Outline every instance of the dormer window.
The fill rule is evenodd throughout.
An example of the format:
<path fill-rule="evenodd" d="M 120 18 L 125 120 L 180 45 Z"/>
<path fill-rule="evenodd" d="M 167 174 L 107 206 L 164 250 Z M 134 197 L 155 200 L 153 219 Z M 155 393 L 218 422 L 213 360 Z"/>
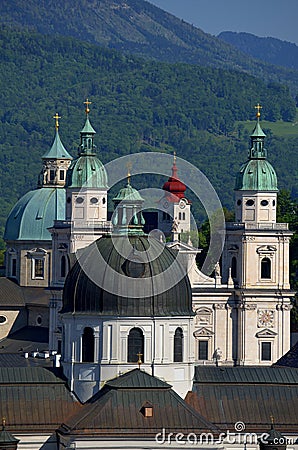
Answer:
<path fill-rule="evenodd" d="M 141 414 L 142 413 L 144 417 L 148 418 L 153 417 L 153 405 L 151 403 L 147 402 L 142 406 L 141 410 Z"/>

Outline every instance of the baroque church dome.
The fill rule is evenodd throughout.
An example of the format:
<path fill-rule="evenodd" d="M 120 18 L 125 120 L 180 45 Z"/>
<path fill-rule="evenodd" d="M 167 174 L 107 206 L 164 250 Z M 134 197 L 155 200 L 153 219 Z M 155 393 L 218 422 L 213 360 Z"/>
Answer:
<path fill-rule="evenodd" d="M 104 166 L 101 161 L 97 157 L 95 152 L 94 137 L 96 133 L 91 124 L 89 118 L 89 110 L 88 106 L 90 103 L 87 99 L 86 115 L 87 115 L 85 124 L 81 132 L 81 143 L 78 152 L 78 158 L 75 159 L 70 166 L 67 172 L 66 184 L 66 188 L 94 187 L 99 188 L 97 187 L 107 188 L 108 182 L 107 174 Z"/>
<path fill-rule="evenodd" d="M 266 136 L 261 127 L 259 121 L 259 115 L 257 115 L 258 120 L 251 136 L 252 145 L 249 154 L 249 160 L 241 167 L 236 179 L 235 190 L 267 191 L 278 191 L 276 173 L 272 166 L 267 159 L 267 152 L 264 146 L 264 139 Z"/>
<path fill-rule="evenodd" d="M 48 229 L 53 226 L 54 220 L 65 220 L 65 210 L 66 192 L 64 188 L 65 181 L 64 180 L 66 170 L 72 158 L 63 145 L 58 132 L 59 125 L 58 121 L 59 117 L 57 113 L 54 117 L 56 120 L 56 131 L 53 143 L 49 151 L 42 156 L 43 164 L 43 168 L 39 178 L 39 188 L 30 191 L 20 198 L 11 211 L 6 222 L 4 239 L 8 241 L 13 240 L 44 240 L 51 241 L 51 235 Z M 63 178 L 60 176 L 63 172 Z"/>
<path fill-rule="evenodd" d="M 128 237 L 132 250 L 132 254 L 125 258 L 127 242 L 127 237 L 119 234 L 115 236 L 104 236 L 88 247 L 84 261 L 77 261 L 69 273 L 66 280 L 63 295 L 63 304 L 62 313 L 96 314 L 103 316 L 179 316 L 192 315 L 192 302 L 190 282 L 182 267 L 178 262 L 176 253 L 157 240 L 144 235 L 133 235 Z M 124 290 L 125 281 L 130 281 L 131 294 L 121 295 Z M 148 290 L 144 288 L 143 294 L 139 282 L 149 282 L 151 295 L 148 295 Z M 159 255 L 154 259 L 150 260 L 149 253 Z M 105 288 L 105 285 L 113 287 L 114 293 Z M 101 265 L 99 261 L 105 261 L 106 265 Z M 139 255 L 134 257 L 134 251 Z"/>

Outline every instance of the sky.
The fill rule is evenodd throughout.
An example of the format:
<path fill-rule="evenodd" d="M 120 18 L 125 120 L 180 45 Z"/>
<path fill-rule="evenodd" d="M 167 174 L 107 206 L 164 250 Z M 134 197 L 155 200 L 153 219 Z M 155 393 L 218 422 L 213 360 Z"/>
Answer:
<path fill-rule="evenodd" d="M 151 3 L 200 28 L 205 32 L 216 35 L 223 31 L 247 32 L 262 37 L 268 36 L 291 42 L 298 45 L 298 0 L 146 0 Z"/>

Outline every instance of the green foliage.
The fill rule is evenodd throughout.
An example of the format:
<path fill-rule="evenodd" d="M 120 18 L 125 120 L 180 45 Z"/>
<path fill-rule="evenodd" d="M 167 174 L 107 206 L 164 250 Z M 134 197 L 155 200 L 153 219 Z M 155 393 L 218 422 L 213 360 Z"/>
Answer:
<path fill-rule="evenodd" d="M 0 161 L 2 202 L 0 208 L 0 225 L 3 233 L 4 223 L 11 207 L 23 193 L 36 187 L 37 178 L 41 165 L 41 157 L 50 147 L 54 134 L 54 122 L 52 117 L 57 110 L 61 116 L 60 136 L 68 151 L 75 156 L 84 119 L 83 102 L 87 96 L 92 100 L 91 121 L 98 133 L 96 139 L 100 158 L 104 163 L 127 153 L 152 150 L 171 152 L 176 149 L 179 156 L 191 162 L 204 171 L 227 206 L 232 205 L 233 176 L 246 155 L 248 143 L 232 135 L 235 115 L 240 120 L 249 119 L 257 98 L 263 105 L 274 103 L 279 117 L 287 110 L 296 107 L 286 88 L 266 84 L 245 74 L 182 64 L 154 63 L 66 38 L 51 37 L 2 27 L 0 32 L 1 51 L 0 56 L 0 98 L 1 102 L 0 121 Z M 289 174 L 289 161 L 284 161 L 284 172 Z M 200 217 L 199 207 L 195 202 L 194 207 L 195 216 Z"/>

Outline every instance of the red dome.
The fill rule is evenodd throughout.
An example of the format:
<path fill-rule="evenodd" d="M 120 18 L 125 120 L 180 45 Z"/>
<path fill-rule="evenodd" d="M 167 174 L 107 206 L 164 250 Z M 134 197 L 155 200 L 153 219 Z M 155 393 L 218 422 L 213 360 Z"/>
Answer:
<path fill-rule="evenodd" d="M 174 196 L 178 197 L 180 199 L 185 198 L 184 194 L 186 190 L 186 188 L 185 184 L 180 181 L 177 175 L 177 171 L 178 171 L 175 160 L 172 169 L 172 175 L 168 180 L 168 181 L 164 183 L 163 187 L 163 191 L 164 190 L 170 193 L 169 197 L 173 197 L 171 201 L 175 202 L 175 198 Z"/>

